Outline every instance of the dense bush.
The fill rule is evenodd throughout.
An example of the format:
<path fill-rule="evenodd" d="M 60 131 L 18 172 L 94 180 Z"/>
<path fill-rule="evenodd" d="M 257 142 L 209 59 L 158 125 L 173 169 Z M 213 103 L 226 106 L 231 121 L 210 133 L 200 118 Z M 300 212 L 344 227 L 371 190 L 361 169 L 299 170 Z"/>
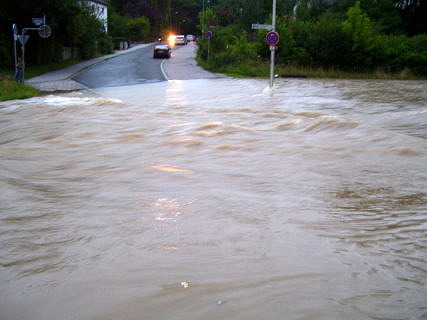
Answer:
<path fill-rule="evenodd" d="M 277 28 L 281 38 L 278 46 L 277 63 L 316 67 L 322 66 L 327 67 L 343 66 L 349 63 L 347 54 L 351 45 L 349 40 L 342 31 L 341 22 L 333 14 L 328 14 L 321 17 L 316 21 L 307 21 L 279 20 Z M 267 45 L 263 44 L 262 49 L 264 52 Z M 261 34 L 261 43 L 265 41 Z"/>
<path fill-rule="evenodd" d="M 371 20 L 368 15 L 362 8 L 358 1 L 348 9 L 346 15 L 334 13 L 325 13 L 312 20 L 295 20 L 289 17 L 279 17 L 276 25 L 276 29 L 280 36 L 276 58 L 277 64 L 314 68 L 326 68 L 357 72 L 370 72 L 381 70 L 394 73 L 409 70 L 416 75 L 427 75 L 427 34 L 422 34 L 411 37 L 402 34 L 390 33 L 383 33 L 377 23 Z M 214 29 L 214 37 L 211 41 L 211 50 L 210 65 L 223 68 L 227 65 L 247 63 L 257 64 L 261 61 L 267 62 L 270 55 L 269 47 L 265 42 L 266 30 L 253 32 L 252 36 L 236 29 L 232 26 Z M 201 42 L 199 53 L 200 59 L 207 59 L 206 47 L 208 42 L 205 40 Z M 394 25 L 390 21 L 389 26 Z"/>
<path fill-rule="evenodd" d="M 413 37 L 406 39 L 407 43 L 407 49 L 402 53 L 403 59 L 403 63 L 402 65 L 407 67 L 416 74 L 427 75 L 427 33 L 422 35 L 417 35 Z"/>
<path fill-rule="evenodd" d="M 97 44 L 97 52 L 104 54 L 112 53 L 114 48 L 113 40 L 112 37 L 111 37 L 106 34 L 102 34 L 100 38 L 98 39 Z"/>
<path fill-rule="evenodd" d="M 150 23 L 146 17 L 141 16 L 141 17 L 130 19 L 127 22 L 127 35 L 129 39 L 135 41 L 148 40 L 149 36 L 150 27 Z"/>
<path fill-rule="evenodd" d="M 237 32 L 236 27 L 232 25 L 227 27 L 221 27 L 215 28 L 213 38 L 210 40 L 201 40 L 199 55 L 202 59 L 207 60 L 211 67 L 221 68 L 229 65 L 240 64 L 244 64 L 248 62 L 253 62 L 258 60 L 258 44 L 247 40 L 247 33 L 243 32 Z"/>

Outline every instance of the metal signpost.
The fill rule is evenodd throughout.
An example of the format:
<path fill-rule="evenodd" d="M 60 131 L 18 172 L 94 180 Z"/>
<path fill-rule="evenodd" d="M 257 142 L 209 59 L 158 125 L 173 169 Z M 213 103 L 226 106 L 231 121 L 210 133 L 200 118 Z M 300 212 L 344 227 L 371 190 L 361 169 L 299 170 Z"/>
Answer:
<path fill-rule="evenodd" d="M 208 60 L 210 57 L 210 41 L 213 36 L 213 35 L 212 31 L 207 31 L 206 33 L 206 37 L 208 40 Z"/>
<path fill-rule="evenodd" d="M 272 27 L 271 31 L 267 34 L 266 39 L 267 42 L 270 46 L 271 55 L 270 70 L 270 82 L 269 86 L 272 90 L 274 83 L 273 84 L 274 79 L 274 65 L 276 46 L 279 40 L 279 36 L 277 32 L 275 32 L 276 20 L 276 0 L 273 0 L 272 11 Z"/>
<path fill-rule="evenodd" d="M 266 41 L 269 45 L 271 53 L 270 70 L 270 81 L 269 88 L 271 89 L 273 88 L 274 70 L 274 64 L 276 47 L 279 41 L 279 34 L 275 31 L 276 21 L 276 0 L 273 0 L 272 9 L 272 23 L 271 25 L 265 24 L 252 24 L 252 29 L 258 29 L 269 30 L 269 31 L 266 36 Z"/>
<path fill-rule="evenodd" d="M 47 38 L 51 36 L 52 31 L 50 26 L 45 23 L 46 18 L 45 16 L 42 18 L 32 18 L 32 23 L 39 27 L 33 28 L 23 28 L 20 36 L 18 33 L 18 29 L 15 23 L 12 27 L 14 38 L 14 44 L 15 66 L 15 73 L 17 70 L 17 60 L 16 45 L 16 41 L 19 41 L 21 45 L 22 65 L 22 69 L 23 73 L 22 82 L 25 78 L 25 45 L 28 40 L 30 36 L 25 34 L 29 30 L 38 31 L 39 36 L 43 38 Z"/>
<path fill-rule="evenodd" d="M 13 33 L 14 45 L 14 56 L 15 70 L 15 74 L 17 70 L 17 57 L 16 42 L 18 39 L 18 32 L 16 24 L 13 24 L 12 29 Z"/>

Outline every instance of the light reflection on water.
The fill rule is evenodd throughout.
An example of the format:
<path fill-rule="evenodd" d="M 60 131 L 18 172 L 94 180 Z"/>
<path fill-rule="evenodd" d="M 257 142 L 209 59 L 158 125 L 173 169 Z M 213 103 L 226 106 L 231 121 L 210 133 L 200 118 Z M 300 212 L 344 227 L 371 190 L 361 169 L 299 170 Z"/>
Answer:
<path fill-rule="evenodd" d="M 0 103 L 0 319 L 245 319 L 405 319 L 426 317 L 426 311 L 427 139 L 427 97 L 426 82 L 370 81 L 278 81 L 275 96 L 262 95 L 266 82 L 259 80 L 217 79 L 167 82 L 97 90 L 106 98 L 76 93 Z"/>

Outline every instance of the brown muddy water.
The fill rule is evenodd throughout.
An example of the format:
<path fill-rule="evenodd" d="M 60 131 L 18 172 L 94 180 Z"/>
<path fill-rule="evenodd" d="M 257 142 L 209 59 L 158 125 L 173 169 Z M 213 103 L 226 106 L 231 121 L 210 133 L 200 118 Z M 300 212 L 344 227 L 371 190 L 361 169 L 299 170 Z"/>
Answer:
<path fill-rule="evenodd" d="M 303 80 L 278 81 L 275 95 L 262 94 L 267 82 L 259 80 L 214 79 L 162 82 L 134 86 L 98 89 L 98 95 L 85 93 L 60 94 L 0 104 L 0 320 L 133 319 L 419 319 L 427 319 L 427 82 Z"/>

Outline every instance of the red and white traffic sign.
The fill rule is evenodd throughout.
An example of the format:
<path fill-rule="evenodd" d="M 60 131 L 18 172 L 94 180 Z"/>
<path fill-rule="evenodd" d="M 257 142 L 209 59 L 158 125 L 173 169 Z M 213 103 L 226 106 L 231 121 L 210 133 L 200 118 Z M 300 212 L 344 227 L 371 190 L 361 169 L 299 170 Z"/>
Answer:
<path fill-rule="evenodd" d="M 277 32 L 271 31 L 272 32 L 268 32 L 266 36 L 266 42 L 271 46 L 276 46 L 278 44 L 279 40 L 279 34 Z"/>

